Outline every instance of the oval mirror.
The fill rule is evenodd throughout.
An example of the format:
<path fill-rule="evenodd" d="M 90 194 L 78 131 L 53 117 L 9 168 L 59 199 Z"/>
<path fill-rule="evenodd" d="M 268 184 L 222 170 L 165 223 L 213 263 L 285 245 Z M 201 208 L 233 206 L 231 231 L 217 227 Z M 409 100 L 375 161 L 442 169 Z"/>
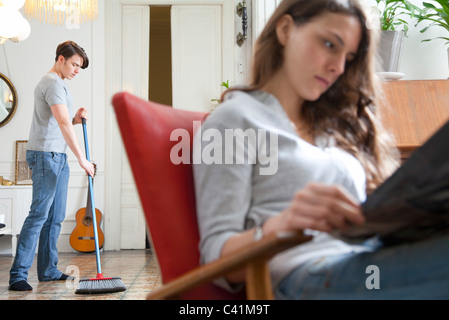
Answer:
<path fill-rule="evenodd" d="M 4 126 L 4 125 L 10 121 L 14 114 L 16 110 L 18 101 L 17 94 L 15 88 L 9 79 L 4 75 L 0 73 L 0 127 Z"/>

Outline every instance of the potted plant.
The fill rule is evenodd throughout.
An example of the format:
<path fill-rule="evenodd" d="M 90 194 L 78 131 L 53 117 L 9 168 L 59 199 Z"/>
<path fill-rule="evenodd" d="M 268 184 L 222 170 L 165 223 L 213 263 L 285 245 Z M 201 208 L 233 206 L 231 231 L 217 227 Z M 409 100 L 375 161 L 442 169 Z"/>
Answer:
<path fill-rule="evenodd" d="M 394 72 L 398 71 L 403 39 L 403 38 L 407 36 L 408 28 L 408 22 L 402 18 L 406 16 L 414 17 L 416 12 L 420 12 L 420 9 L 407 0 L 376 0 L 377 6 L 377 14 L 380 22 L 381 36 L 379 50 L 379 54 L 383 61 L 382 60 L 383 71 L 390 72 Z"/>
<path fill-rule="evenodd" d="M 211 101 L 215 103 L 211 106 L 211 111 L 215 110 L 215 109 L 221 102 L 222 101 L 218 98 L 211 99 Z M 230 87 L 229 80 L 225 81 L 227 82 L 222 82 L 220 86 L 226 88 L 224 89 L 229 89 Z"/>
<path fill-rule="evenodd" d="M 428 0 L 429 2 L 423 2 L 424 9 L 420 13 L 417 17 L 418 19 L 416 25 L 418 25 L 424 21 L 430 21 L 430 24 L 419 31 L 424 34 L 429 28 L 434 27 L 439 27 L 445 29 L 447 32 L 447 36 L 442 36 L 434 38 L 428 39 L 424 39 L 423 42 L 430 41 L 436 39 L 446 40 L 445 45 L 449 44 L 449 0 Z M 448 54 L 448 63 L 449 61 L 449 47 L 447 48 Z"/>

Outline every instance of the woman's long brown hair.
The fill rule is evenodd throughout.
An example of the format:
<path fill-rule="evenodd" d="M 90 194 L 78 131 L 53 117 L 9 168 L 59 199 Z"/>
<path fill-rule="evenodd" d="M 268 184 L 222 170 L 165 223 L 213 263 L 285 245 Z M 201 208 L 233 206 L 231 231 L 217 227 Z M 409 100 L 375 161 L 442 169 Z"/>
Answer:
<path fill-rule="evenodd" d="M 378 36 L 375 30 L 369 30 L 366 26 L 366 15 L 363 8 L 357 0 L 283 0 L 268 22 L 256 42 L 253 59 L 252 72 L 250 84 L 243 90 L 250 91 L 262 88 L 267 83 L 283 64 L 283 46 L 279 43 L 276 33 L 276 24 L 283 15 L 290 14 L 298 27 L 325 12 L 349 14 L 358 18 L 362 29 L 362 38 L 355 58 L 346 65 L 345 71 L 333 85 L 317 101 L 306 101 L 302 107 L 298 109 L 312 136 L 328 135 L 333 137 L 337 145 L 357 158 L 364 168 L 367 176 L 367 193 L 371 192 L 394 171 L 398 164 L 398 153 L 391 137 L 382 126 L 378 109 L 383 95 L 381 84 L 375 72 L 377 65 L 376 48 Z M 223 100 L 228 91 L 223 94 Z M 233 90 L 242 90 L 240 87 Z"/>

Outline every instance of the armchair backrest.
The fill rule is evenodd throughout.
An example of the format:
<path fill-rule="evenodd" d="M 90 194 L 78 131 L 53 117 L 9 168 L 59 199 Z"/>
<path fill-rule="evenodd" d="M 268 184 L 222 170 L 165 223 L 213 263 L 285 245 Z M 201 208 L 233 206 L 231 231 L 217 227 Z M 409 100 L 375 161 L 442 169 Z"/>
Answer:
<path fill-rule="evenodd" d="M 190 163 L 174 164 L 171 158 L 171 153 L 180 157 L 185 156 L 179 153 L 175 146 L 179 146 L 181 139 L 177 133 L 181 132 L 188 133 L 189 141 L 188 145 L 191 151 L 193 136 L 193 121 L 203 121 L 207 117 L 207 113 L 180 110 L 149 101 L 143 100 L 128 93 L 118 93 L 113 98 L 113 105 L 124 144 L 136 184 L 150 234 L 152 247 L 157 256 L 163 283 L 167 283 L 179 276 L 199 266 L 199 235 L 196 212 L 192 167 Z M 233 299 L 237 297 L 209 283 L 192 291 L 179 298 L 184 299 Z M 173 132 L 178 129 L 184 129 L 180 131 Z M 187 159 L 192 159 L 189 154 Z"/>

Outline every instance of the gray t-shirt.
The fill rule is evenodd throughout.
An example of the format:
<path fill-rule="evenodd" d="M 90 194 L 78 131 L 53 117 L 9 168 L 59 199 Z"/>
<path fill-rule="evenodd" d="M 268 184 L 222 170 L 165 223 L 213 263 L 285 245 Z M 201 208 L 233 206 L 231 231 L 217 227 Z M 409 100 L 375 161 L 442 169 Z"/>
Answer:
<path fill-rule="evenodd" d="M 312 181 L 344 186 L 360 202 L 364 201 L 366 175 L 359 161 L 351 155 L 333 145 L 332 140 L 324 137 L 317 139 L 314 145 L 302 140 L 296 133 L 286 113 L 275 97 L 262 91 L 247 93 L 236 91 L 207 117 L 194 139 L 194 154 L 201 155 L 201 162 L 197 158 L 193 165 L 198 221 L 201 239 L 200 244 L 201 260 L 203 264 L 219 258 L 224 243 L 232 236 L 262 223 L 270 217 L 278 214 L 289 206 L 295 193 Z M 368 250 L 367 248 L 342 242 L 326 233 L 309 230 L 306 233 L 315 235 L 313 240 L 278 255 L 269 263 L 274 285 L 295 268 L 312 259 L 327 255 Z M 258 147 L 244 155 L 244 160 L 239 162 L 237 158 L 239 147 L 238 143 L 233 147 L 234 151 L 229 154 L 232 146 L 224 147 L 234 131 L 234 136 L 240 136 L 247 140 L 246 144 L 250 145 L 248 137 L 255 134 Z M 221 148 L 213 148 L 221 136 L 223 140 Z M 227 283 L 221 279 L 216 283 L 230 289 Z M 228 162 L 218 163 L 220 152 Z"/>
<path fill-rule="evenodd" d="M 51 111 L 51 106 L 58 104 L 62 104 L 67 106 L 70 117 L 73 118 L 72 105 L 72 96 L 65 82 L 55 73 L 50 72 L 43 76 L 35 89 L 34 96 L 34 111 L 27 148 L 28 150 L 65 153 L 67 146 L 58 124 Z"/>

